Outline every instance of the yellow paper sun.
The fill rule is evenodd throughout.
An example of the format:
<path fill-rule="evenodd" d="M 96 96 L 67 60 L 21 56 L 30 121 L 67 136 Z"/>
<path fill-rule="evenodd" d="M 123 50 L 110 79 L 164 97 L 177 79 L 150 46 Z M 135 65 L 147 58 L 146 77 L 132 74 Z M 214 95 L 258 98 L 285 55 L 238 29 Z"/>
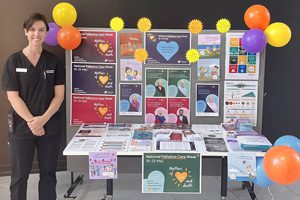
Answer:
<path fill-rule="evenodd" d="M 144 18 L 140 18 L 137 23 L 137 25 L 138 29 L 142 32 L 146 32 L 150 30 L 152 25 L 151 21 L 149 20 L 151 19 L 146 18 L 142 17 Z"/>
<path fill-rule="evenodd" d="M 198 50 L 196 49 L 191 49 L 189 50 L 188 50 L 186 54 L 186 58 L 190 63 L 194 63 L 198 61 L 200 58 L 200 54 Z"/>
<path fill-rule="evenodd" d="M 112 30 L 117 32 L 122 30 L 124 27 L 124 22 L 122 18 L 118 17 L 115 17 L 111 19 L 110 23 L 110 27 Z"/>
<path fill-rule="evenodd" d="M 141 48 L 142 49 L 139 49 L 135 50 L 134 57 L 136 61 L 141 62 L 145 62 L 143 61 L 147 60 L 148 56 L 148 54 L 146 50 Z"/>
<path fill-rule="evenodd" d="M 225 33 L 229 31 L 231 27 L 231 24 L 229 20 L 224 18 L 223 18 L 219 20 L 218 21 L 216 25 L 216 28 L 218 32 L 223 33 Z"/>
<path fill-rule="evenodd" d="M 194 19 L 190 21 L 188 27 L 189 31 L 193 34 L 197 34 L 200 33 L 203 29 L 203 25 L 201 21 L 197 19 Z"/>

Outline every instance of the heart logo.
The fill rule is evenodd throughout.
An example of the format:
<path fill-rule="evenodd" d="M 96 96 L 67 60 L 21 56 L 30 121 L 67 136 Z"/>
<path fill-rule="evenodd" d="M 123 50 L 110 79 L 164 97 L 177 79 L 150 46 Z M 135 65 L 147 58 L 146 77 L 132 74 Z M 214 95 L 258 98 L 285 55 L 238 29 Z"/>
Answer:
<path fill-rule="evenodd" d="M 104 116 L 108 111 L 108 108 L 106 107 L 98 107 L 98 112 L 102 115 L 100 116 Z"/>
<path fill-rule="evenodd" d="M 150 40 L 153 40 L 155 37 L 152 35 L 149 36 Z"/>
<path fill-rule="evenodd" d="M 109 47 L 109 44 L 104 44 L 100 43 L 99 46 L 99 48 L 103 53 L 107 51 Z"/>
<path fill-rule="evenodd" d="M 104 85 L 108 82 L 109 78 L 108 76 L 104 76 L 100 75 L 99 77 L 99 81 Z"/>
<path fill-rule="evenodd" d="M 181 183 L 187 178 L 188 174 L 187 172 L 176 172 L 175 175 L 176 179 Z"/>
<path fill-rule="evenodd" d="M 164 41 L 162 41 L 158 43 L 156 47 L 157 51 L 168 61 L 178 52 L 179 48 L 179 47 L 178 43 L 173 41 L 168 43 Z"/>

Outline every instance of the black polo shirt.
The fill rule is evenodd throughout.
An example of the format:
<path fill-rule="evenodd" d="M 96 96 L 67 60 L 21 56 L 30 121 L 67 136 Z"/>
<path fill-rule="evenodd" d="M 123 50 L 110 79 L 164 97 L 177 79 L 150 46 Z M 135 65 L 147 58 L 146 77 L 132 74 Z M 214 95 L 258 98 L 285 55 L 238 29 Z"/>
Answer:
<path fill-rule="evenodd" d="M 2 86 L 4 91 L 19 91 L 19 95 L 23 100 L 33 116 L 42 116 L 48 108 L 54 96 L 54 85 L 65 85 L 65 70 L 58 58 L 53 54 L 45 50 L 43 50 L 36 66 L 33 66 L 26 56 L 20 51 L 10 56 L 4 66 L 2 81 Z M 10 113 L 13 119 L 13 132 L 16 136 L 23 137 L 34 137 L 28 126 L 26 121 L 23 119 L 11 108 Z M 60 112 L 56 112 L 44 126 L 47 135 L 53 135 L 61 132 L 61 127 Z"/>

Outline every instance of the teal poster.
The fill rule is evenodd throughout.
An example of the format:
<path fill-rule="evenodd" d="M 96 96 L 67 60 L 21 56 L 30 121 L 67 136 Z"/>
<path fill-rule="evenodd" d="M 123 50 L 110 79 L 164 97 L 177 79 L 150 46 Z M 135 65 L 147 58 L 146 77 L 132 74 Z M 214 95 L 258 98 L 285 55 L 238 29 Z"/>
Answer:
<path fill-rule="evenodd" d="M 177 70 L 173 69 L 175 70 L 169 70 L 169 77 L 168 82 L 169 80 L 168 89 L 168 97 L 189 97 L 190 95 L 190 70 L 186 69 L 187 70 Z"/>
<path fill-rule="evenodd" d="M 201 158 L 200 153 L 143 153 L 143 169 L 142 192 L 145 193 L 201 193 Z"/>

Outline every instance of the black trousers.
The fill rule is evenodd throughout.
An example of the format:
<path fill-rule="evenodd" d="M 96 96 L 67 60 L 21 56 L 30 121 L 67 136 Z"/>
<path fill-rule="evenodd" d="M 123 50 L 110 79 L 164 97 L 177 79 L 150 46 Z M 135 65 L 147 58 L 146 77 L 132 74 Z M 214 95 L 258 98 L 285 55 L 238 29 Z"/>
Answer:
<path fill-rule="evenodd" d="M 50 136 L 45 136 L 37 137 L 30 139 L 25 139 L 19 138 L 13 135 L 13 133 L 9 133 L 10 152 L 12 169 L 11 172 L 11 185 L 10 183 L 11 200 L 26 200 L 27 192 L 27 182 L 32 166 L 35 150 L 37 150 L 37 156 L 40 172 L 40 178 L 38 186 L 39 200 L 56 200 L 56 182 L 57 184 L 56 175 L 57 157 L 58 157 L 61 138 L 61 134 L 58 134 Z"/>

